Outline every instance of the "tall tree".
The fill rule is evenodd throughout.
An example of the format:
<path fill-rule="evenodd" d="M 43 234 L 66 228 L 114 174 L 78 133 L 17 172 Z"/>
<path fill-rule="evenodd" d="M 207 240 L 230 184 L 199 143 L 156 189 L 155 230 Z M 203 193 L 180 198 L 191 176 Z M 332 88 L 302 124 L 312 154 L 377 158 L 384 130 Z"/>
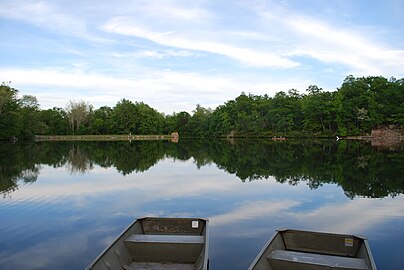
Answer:
<path fill-rule="evenodd" d="M 121 134 L 127 134 L 136 132 L 136 126 L 138 122 L 137 114 L 137 110 L 135 105 L 131 100 L 123 99 L 117 103 L 113 110 L 112 116 L 113 124 L 113 129 L 114 133 Z"/>
<path fill-rule="evenodd" d="M 334 93 L 322 91 L 324 90 L 315 85 L 310 85 L 306 91 L 308 92 L 308 95 L 304 96 L 302 103 L 302 108 L 304 116 L 303 125 L 305 130 L 316 132 L 334 131 L 335 125 L 335 109 L 333 99 L 334 99 L 333 94 Z"/>
<path fill-rule="evenodd" d="M 14 89 L 15 88 L 10 87 L 10 82 L 3 82 L 0 86 L 0 139 L 8 138 L 19 135 L 19 116 L 18 112 L 19 108 L 18 97 L 17 99 L 18 90 Z"/>
<path fill-rule="evenodd" d="M 91 107 L 89 104 L 82 100 L 77 101 L 71 100 L 70 100 L 66 106 L 67 119 L 68 119 L 71 129 L 73 133 L 74 134 L 86 120 L 90 111 Z"/>
<path fill-rule="evenodd" d="M 140 134 L 159 134 L 163 132 L 163 123 L 164 119 L 163 115 L 143 102 L 135 103 L 136 111 L 137 115 L 136 116 L 138 120 L 135 127 L 135 133 Z"/>
<path fill-rule="evenodd" d="M 193 112 L 193 114 L 189 120 L 188 126 L 194 136 L 199 137 L 203 137 L 207 135 L 208 134 L 209 124 L 209 116 L 210 118 L 212 112 L 210 108 L 205 108 L 198 104 Z"/>
<path fill-rule="evenodd" d="M 336 114 L 338 129 L 341 135 L 354 134 L 361 134 L 366 132 L 370 132 L 371 128 L 382 123 L 383 121 L 380 116 L 379 109 L 381 104 L 377 103 L 375 94 L 372 90 L 373 86 L 373 82 L 367 78 L 363 77 L 359 78 L 355 78 L 354 76 L 347 76 L 342 85 L 338 90 L 335 101 L 337 108 L 337 116 Z"/>
<path fill-rule="evenodd" d="M 181 135 L 180 136 L 184 135 L 185 136 L 191 136 L 192 134 L 192 130 L 190 130 L 188 123 L 191 117 L 189 113 L 184 111 L 181 112 L 173 114 L 174 121 L 175 125 L 175 130 L 173 130 L 177 132 Z"/>
<path fill-rule="evenodd" d="M 21 129 L 20 136 L 24 138 L 28 138 L 32 137 L 36 134 L 40 133 L 40 132 L 44 125 L 40 122 L 40 111 L 39 104 L 36 97 L 31 95 L 25 95 L 19 100 L 20 108 L 20 113 Z"/>

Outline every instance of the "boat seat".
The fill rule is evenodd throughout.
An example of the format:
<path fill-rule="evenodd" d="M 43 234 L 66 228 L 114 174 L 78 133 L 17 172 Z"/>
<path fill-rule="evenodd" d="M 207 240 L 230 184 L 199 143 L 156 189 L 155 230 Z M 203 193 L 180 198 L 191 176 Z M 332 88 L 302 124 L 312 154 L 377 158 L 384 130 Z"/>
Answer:
<path fill-rule="evenodd" d="M 327 255 L 313 253 L 299 252 L 284 250 L 273 250 L 267 257 L 268 261 L 273 269 L 294 269 L 292 265 L 299 265 L 300 269 L 311 269 L 320 270 L 324 269 L 343 270 L 364 270 L 369 269 L 364 259 L 347 257 Z"/>
<path fill-rule="evenodd" d="M 204 244 L 205 242 L 204 236 L 196 235 L 162 235 L 142 234 L 132 234 L 127 239 L 126 237 L 125 242 L 136 243 L 159 243 L 180 244 Z"/>

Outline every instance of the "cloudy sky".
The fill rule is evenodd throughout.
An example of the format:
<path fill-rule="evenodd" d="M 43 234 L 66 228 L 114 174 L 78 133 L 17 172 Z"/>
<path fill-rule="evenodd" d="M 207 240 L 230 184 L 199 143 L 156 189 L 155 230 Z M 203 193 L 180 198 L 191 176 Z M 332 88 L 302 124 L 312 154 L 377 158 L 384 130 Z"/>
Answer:
<path fill-rule="evenodd" d="M 361 76 L 378 75 L 400 78 L 404 77 L 404 1 L 400 0 L 239 0 L 113 0 L 92 0 L 82 1 L 60 0 L 0 0 L 0 81 L 8 81 L 23 94 L 35 95 L 43 109 L 54 107 L 64 107 L 69 100 L 84 100 L 96 107 L 107 105 L 112 107 L 122 98 L 144 102 L 164 113 L 184 111 L 191 112 L 197 104 L 212 108 L 238 96 L 241 92 L 273 95 L 277 92 L 294 88 L 303 93 L 309 85 L 314 84 L 327 90 L 335 90 L 347 75 Z"/>

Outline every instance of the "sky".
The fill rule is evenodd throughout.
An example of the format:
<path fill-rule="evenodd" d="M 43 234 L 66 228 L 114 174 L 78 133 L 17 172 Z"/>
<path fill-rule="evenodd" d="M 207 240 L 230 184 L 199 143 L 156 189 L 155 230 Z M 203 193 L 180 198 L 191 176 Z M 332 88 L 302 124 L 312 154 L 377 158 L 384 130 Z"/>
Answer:
<path fill-rule="evenodd" d="M 60 0 L 0 0 L 0 81 L 11 82 L 10 86 L 19 90 L 21 95 L 35 95 L 42 109 L 57 107 L 65 108 L 69 100 L 84 100 L 97 108 L 105 105 L 113 107 L 123 98 L 144 103 L 166 114 L 183 111 L 192 112 L 197 104 L 214 109 L 242 93 L 273 96 L 276 92 L 296 89 L 303 94 L 309 85 L 316 85 L 328 91 L 335 91 L 348 75 L 404 78 L 404 0 L 398 0 L 234 0 L 113 0 L 90 0 L 82 1 Z"/>

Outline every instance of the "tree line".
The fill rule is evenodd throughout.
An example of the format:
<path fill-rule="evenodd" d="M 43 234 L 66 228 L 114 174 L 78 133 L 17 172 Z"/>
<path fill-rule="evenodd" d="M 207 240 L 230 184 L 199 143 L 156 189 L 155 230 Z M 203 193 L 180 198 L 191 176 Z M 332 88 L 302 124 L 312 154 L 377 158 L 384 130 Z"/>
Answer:
<path fill-rule="evenodd" d="M 184 111 L 166 115 L 142 102 L 133 102 L 127 99 L 122 99 L 113 107 L 105 106 L 95 109 L 87 102 L 70 100 L 64 108 L 55 107 L 51 109 L 41 110 L 38 102 L 35 96 L 25 95 L 18 97 L 18 90 L 3 82 L 0 87 L 0 138 L 31 138 L 36 135 L 95 134 L 169 134 L 176 131 L 183 137 L 217 137 L 232 134 L 236 136 L 310 135 L 326 136 L 337 135 L 357 135 L 369 133 L 372 128 L 382 125 L 395 125 L 404 126 L 404 79 L 386 78 L 379 76 L 358 77 L 347 76 L 340 87 L 334 92 L 325 91 L 316 85 L 310 85 L 303 95 L 295 89 L 278 92 L 272 97 L 265 95 L 241 94 L 233 100 L 229 100 L 215 109 L 205 108 L 198 104 L 192 114 Z"/>

